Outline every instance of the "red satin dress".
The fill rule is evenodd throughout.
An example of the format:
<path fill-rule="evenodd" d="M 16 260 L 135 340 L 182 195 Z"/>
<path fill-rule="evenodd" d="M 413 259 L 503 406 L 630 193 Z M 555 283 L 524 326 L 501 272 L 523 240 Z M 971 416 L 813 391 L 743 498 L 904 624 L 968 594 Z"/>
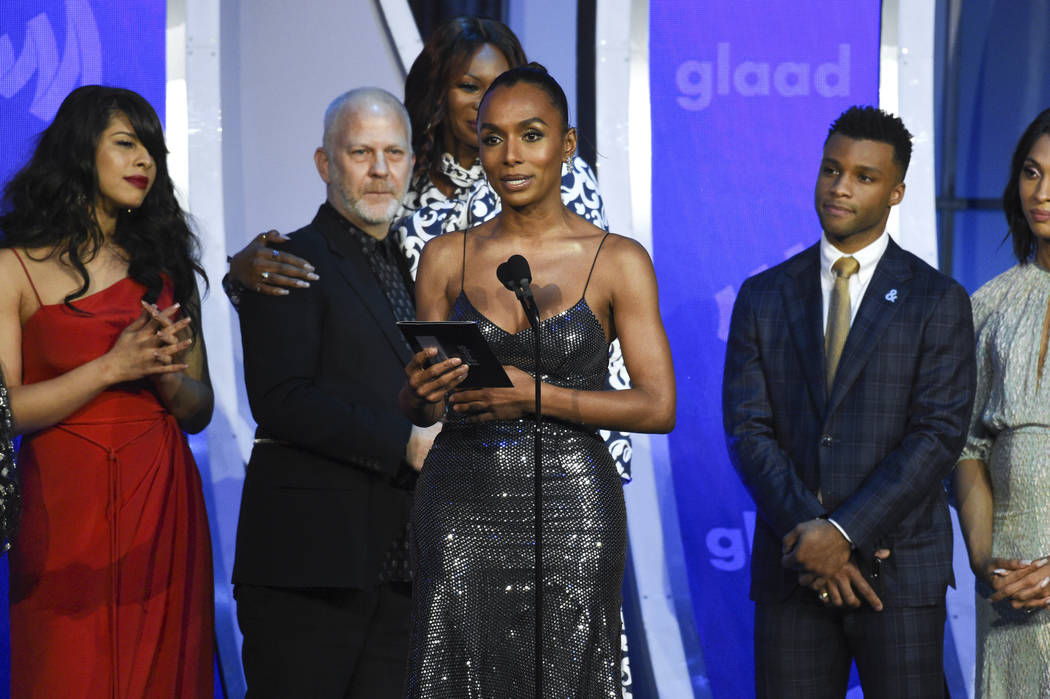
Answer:
<path fill-rule="evenodd" d="M 24 512 L 10 561 L 12 697 L 150 697 L 209 697 L 213 695 L 213 589 L 210 537 L 200 478 L 184 434 L 153 392 L 149 379 L 110 387 L 61 423 L 23 438 L 20 454 Z M 73 303 L 91 315 L 78 315 L 63 304 L 42 305 L 22 327 L 23 384 L 30 384 L 58 376 L 109 351 L 120 332 L 140 314 L 144 287 L 128 278 Z M 173 301 L 169 284 L 157 304 L 163 308 Z"/>

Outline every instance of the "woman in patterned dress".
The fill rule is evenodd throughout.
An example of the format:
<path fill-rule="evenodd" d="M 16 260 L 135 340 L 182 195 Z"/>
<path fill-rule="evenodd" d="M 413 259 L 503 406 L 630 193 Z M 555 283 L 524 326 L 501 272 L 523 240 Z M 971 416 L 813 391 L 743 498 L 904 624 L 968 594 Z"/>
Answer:
<path fill-rule="evenodd" d="M 972 296 L 977 341 L 978 385 L 969 436 L 954 476 L 960 519 L 977 585 L 977 697 L 1050 697 L 1050 548 L 1050 370 L 1046 363 L 1050 316 L 1050 109 L 1043 111 L 1023 134 L 1014 154 L 1003 204 L 1018 264 L 988 282 Z"/>

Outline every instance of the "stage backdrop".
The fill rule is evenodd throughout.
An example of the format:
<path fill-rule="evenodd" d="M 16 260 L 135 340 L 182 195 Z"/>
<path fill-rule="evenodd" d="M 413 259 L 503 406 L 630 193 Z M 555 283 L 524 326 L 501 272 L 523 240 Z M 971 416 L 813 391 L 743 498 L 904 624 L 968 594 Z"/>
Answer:
<path fill-rule="evenodd" d="M 776 264 L 818 241 L 820 229 L 813 207 L 813 185 L 828 124 L 848 105 L 878 103 L 880 2 L 829 0 L 778 4 L 767 0 L 650 0 L 650 66 L 652 121 L 652 208 L 653 252 L 660 284 L 663 318 L 670 336 L 678 382 L 678 422 L 668 442 L 690 593 L 711 693 L 717 698 L 753 695 L 752 636 L 753 605 L 748 599 L 750 548 L 756 511 L 728 461 L 721 420 L 720 393 L 725 344 L 735 292 L 746 277 Z M 706 681 L 694 676 L 693 688 L 703 691 Z"/>

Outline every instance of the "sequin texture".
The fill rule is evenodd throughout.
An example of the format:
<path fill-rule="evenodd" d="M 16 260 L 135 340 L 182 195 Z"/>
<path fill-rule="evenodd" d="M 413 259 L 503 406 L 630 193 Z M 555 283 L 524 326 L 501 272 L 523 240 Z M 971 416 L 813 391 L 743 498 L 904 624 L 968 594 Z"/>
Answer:
<path fill-rule="evenodd" d="M 533 417 L 474 424 L 450 416 L 430 453 L 417 483 L 413 524 L 416 571 L 408 696 L 430 699 L 487 699 L 534 696 L 534 646 Z M 555 698 L 621 697 L 619 669 L 621 584 L 626 554 L 626 516 L 621 483 L 613 460 L 600 436 L 593 429 L 546 418 L 543 423 L 544 541 L 544 696 Z M 576 305 L 542 322 L 541 378 L 549 384 L 583 390 L 603 390 L 609 352 L 603 328 L 583 298 Z M 475 321 L 501 361 L 533 374 L 533 330 L 510 334 L 489 322 L 461 292 L 452 310 L 451 319 Z"/>
<path fill-rule="evenodd" d="M 0 375 L 0 551 L 8 549 L 17 528 L 21 506 L 21 501 L 15 462 L 14 448 L 12 442 L 13 428 L 8 391 Z"/>

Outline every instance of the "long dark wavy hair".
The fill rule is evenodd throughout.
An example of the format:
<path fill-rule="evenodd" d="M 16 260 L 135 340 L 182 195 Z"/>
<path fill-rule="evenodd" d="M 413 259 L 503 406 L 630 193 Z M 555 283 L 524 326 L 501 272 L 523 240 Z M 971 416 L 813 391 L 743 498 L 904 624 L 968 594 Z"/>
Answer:
<path fill-rule="evenodd" d="M 176 199 L 166 162 L 167 151 L 159 118 L 150 104 L 137 93 L 120 88 L 91 85 L 77 88 L 66 97 L 51 124 L 42 132 L 30 161 L 5 185 L 0 213 L 0 247 L 44 248 L 74 269 L 81 279 L 81 286 L 64 298 L 67 306 L 81 314 L 73 302 L 85 294 L 91 282 L 84 263 L 95 256 L 105 241 L 93 211 L 99 195 L 96 161 L 97 144 L 113 116 L 121 114 L 127 118 L 137 136 L 154 160 L 155 181 L 140 208 L 119 212 L 112 241 L 128 255 L 128 276 L 146 287 L 145 300 L 152 303 L 161 295 L 164 275 L 172 281 L 175 299 L 192 319 L 193 334 L 200 333 L 200 309 L 195 274 L 207 284 L 207 278 L 199 262 L 199 243 Z"/>
<path fill-rule="evenodd" d="M 518 39 L 507 26 L 495 20 L 471 16 L 460 16 L 438 26 L 426 41 L 422 50 L 415 60 L 406 78 L 404 104 L 410 116 L 413 138 L 412 144 L 416 160 L 413 175 L 413 184 L 417 185 L 440 155 L 441 149 L 442 126 L 444 122 L 448 87 L 453 75 L 462 71 L 473 55 L 485 44 L 490 44 L 502 53 L 511 69 L 526 63 L 525 55 Z"/>
<path fill-rule="evenodd" d="M 1002 196 L 1002 202 L 1009 229 L 1006 238 L 1012 238 L 1013 252 L 1019 263 L 1024 264 L 1034 257 L 1037 247 L 1036 238 L 1029 226 L 1020 199 L 1019 181 L 1025 160 L 1037 140 L 1043 135 L 1050 135 L 1050 109 L 1046 109 L 1038 115 L 1021 136 L 1013 155 L 1010 168 L 1010 176 Z"/>

